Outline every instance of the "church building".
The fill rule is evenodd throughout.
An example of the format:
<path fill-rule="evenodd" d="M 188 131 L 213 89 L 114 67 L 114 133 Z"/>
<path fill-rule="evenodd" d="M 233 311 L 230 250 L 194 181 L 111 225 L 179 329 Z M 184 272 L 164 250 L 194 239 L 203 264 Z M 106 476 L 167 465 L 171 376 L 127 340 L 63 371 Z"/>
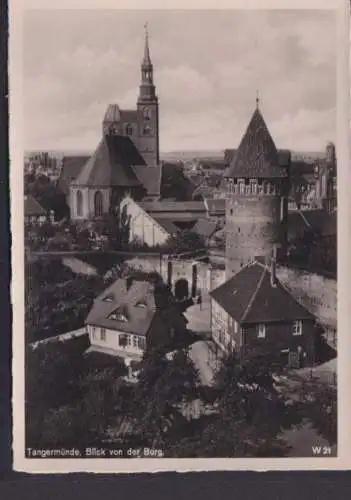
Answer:
<path fill-rule="evenodd" d="M 131 110 L 120 109 L 117 104 L 109 104 L 103 119 L 102 128 L 102 137 L 94 153 L 82 163 L 78 173 L 71 181 L 69 185 L 68 202 L 70 208 L 71 220 L 92 220 L 110 214 L 117 213 L 122 199 L 127 195 L 132 196 L 135 200 L 148 199 L 158 199 L 160 195 L 161 169 L 159 158 L 159 119 L 158 100 L 153 78 L 153 66 L 150 55 L 148 35 L 146 30 L 145 37 L 144 54 L 141 65 L 141 80 L 135 109 Z"/>

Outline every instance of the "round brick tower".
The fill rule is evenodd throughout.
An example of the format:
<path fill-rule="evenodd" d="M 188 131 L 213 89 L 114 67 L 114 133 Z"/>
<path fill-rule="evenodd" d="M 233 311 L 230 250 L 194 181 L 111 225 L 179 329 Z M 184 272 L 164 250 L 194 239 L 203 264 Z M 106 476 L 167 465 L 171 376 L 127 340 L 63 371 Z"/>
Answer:
<path fill-rule="evenodd" d="M 278 260 L 286 251 L 290 153 L 279 154 L 259 109 L 258 104 L 239 146 L 225 174 L 226 187 L 226 274 L 228 279 L 245 265 L 251 262 L 257 257 L 269 257 L 276 247 Z"/>

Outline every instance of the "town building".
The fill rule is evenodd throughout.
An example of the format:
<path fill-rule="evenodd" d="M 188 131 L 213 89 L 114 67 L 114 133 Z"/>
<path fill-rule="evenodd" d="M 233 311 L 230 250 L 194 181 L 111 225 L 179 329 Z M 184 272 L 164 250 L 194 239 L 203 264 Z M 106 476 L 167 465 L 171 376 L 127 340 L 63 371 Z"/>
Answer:
<path fill-rule="evenodd" d="M 126 197 L 121 204 L 121 221 L 128 221 L 129 235 L 129 243 L 133 242 L 152 247 L 162 246 L 167 243 L 170 237 L 175 236 L 183 230 L 190 230 L 202 236 L 205 244 L 211 237 L 218 228 L 217 222 L 209 219 L 207 208 L 204 202 L 197 202 L 193 201 L 181 202 L 167 200 L 153 201 L 136 201 L 131 197 Z"/>
<path fill-rule="evenodd" d="M 147 31 L 145 39 L 144 55 L 141 65 L 141 81 L 135 110 L 123 110 L 116 104 L 110 104 L 105 113 L 102 124 L 102 138 L 93 154 L 87 159 L 81 157 L 75 162 L 71 172 L 63 165 L 62 178 L 59 182 L 67 192 L 68 185 L 67 201 L 70 208 L 71 220 L 92 220 L 118 213 L 120 203 L 126 194 L 138 200 L 148 197 L 154 199 L 160 196 L 161 169 L 159 159 L 159 119 L 158 100 L 153 78 L 153 66 L 150 55 Z"/>
<path fill-rule="evenodd" d="M 234 351 L 241 356 L 252 356 L 269 355 L 273 361 L 283 365 L 289 365 L 297 367 L 307 364 L 313 363 L 315 358 L 316 328 L 314 316 L 295 299 L 276 277 L 276 261 L 273 257 L 269 264 L 263 259 L 259 259 L 244 266 L 240 271 L 210 293 L 211 299 L 211 322 L 212 338 L 216 347 L 216 356 L 220 357 Z"/>
<path fill-rule="evenodd" d="M 171 293 L 160 277 L 155 273 L 135 272 L 125 278 L 118 279 L 96 299 L 87 318 L 86 323 L 92 350 L 113 354 L 122 358 L 127 358 L 137 361 L 141 359 L 146 349 L 156 346 L 166 348 L 175 344 L 186 335 L 187 327 L 187 321 L 181 312 Z"/>
<path fill-rule="evenodd" d="M 237 150 L 224 175 L 226 186 L 226 269 L 228 278 L 237 272 L 244 266 L 254 260 L 256 256 L 270 256 L 274 246 L 278 246 L 279 257 L 285 254 L 287 241 L 287 224 L 288 206 L 290 153 L 279 154 L 258 106 L 257 100 L 257 106 Z"/>
<path fill-rule="evenodd" d="M 24 197 L 24 220 L 25 224 L 39 225 L 45 223 L 47 220 L 48 216 L 47 212 L 34 197 L 30 193 Z"/>

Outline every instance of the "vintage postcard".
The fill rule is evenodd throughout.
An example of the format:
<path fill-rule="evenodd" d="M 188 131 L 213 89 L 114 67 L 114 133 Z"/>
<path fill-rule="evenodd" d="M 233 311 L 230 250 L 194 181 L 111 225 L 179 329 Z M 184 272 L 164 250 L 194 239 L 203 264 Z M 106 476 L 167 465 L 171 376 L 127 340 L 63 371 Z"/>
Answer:
<path fill-rule="evenodd" d="M 342 469 L 350 465 L 349 411 L 350 341 L 348 332 L 350 227 L 348 223 L 349 197 L 349 2 L 314 2 L 193 2 L 183 7 L 182 2 L 43 2 L 11 1 L 10 58 L 11 184 L 13 251 L 13 429 L 15 469 L 30 472 L 124 472 L 178 470 Z"/>

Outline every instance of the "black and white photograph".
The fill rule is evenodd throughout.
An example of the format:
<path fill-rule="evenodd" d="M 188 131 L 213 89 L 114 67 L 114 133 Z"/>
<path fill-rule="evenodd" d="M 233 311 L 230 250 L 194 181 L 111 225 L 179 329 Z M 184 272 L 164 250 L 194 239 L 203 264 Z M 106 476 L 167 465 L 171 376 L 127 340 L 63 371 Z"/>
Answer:
<path fill-rule="evenodd" d="M 24 332 L 14 330 L 14 352 L 21 343 L 23 384 L 16 396 L 22 415 L 22 429 L 14 428 L 15 455 L 23 470 L 41 470 L 49 460 L 51 473 L 65 463 L 65 471 L 85 470 L 104 469 L 117 472 L 122 461 L 129 470 L 146 459 L 158 469 L 169 459 L 185 459 L 195 467 L 198 459 L 268 459 L 278 468 L 287 460 L 309 459 L 318 466 L 339 456 L 338 369 L 338 247 L 337 243 L 339 146 L 338 137 L 338 10 L 299 8 L 165 9 L 91 8 L 27 8 L 22 11 L 21 72 L 22 151 L 12 209 L 22 214 L 22 295 L 14 302 L 14 322 L 23 316 Z M 22 299 L 24 308 L 15 308 Z"/>

